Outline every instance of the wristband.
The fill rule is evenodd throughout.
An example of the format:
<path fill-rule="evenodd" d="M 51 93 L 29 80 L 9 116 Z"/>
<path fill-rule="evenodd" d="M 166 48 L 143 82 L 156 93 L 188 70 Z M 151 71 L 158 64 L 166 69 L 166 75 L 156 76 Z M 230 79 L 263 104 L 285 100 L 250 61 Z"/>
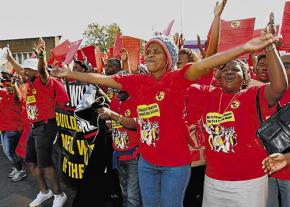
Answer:
<path fill-rule="evenodd" d="M 41 53 L 43 54 L 39 54 L 37 55 L 38 59 L 40 59 L 44 58 L 45 54 L 46 53 Z"/>

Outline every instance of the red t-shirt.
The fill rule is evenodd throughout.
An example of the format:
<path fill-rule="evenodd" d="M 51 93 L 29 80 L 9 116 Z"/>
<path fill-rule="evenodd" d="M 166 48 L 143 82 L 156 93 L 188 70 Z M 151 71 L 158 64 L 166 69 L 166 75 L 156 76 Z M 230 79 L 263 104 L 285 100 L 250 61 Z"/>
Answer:
<path fill-rule="evenodd" d="M 52 78 L 49 78 L 46 84 L 42 83 L 39 77 L 34 81 L 28 83 L 26 98 L 26 108 L 27 116 L 31 124 L 40 121 L 55 118 L 55 112 L 56 104 L 60 105 L 64 105 L 69 101 L 64 85 L 62 89 L 60 83 L 56 83 Z"/>
<path fill-rule="evenodd" d="M 192 82 L 185 80 L 184 74 L 190 65 L 186 65 L 184 68 L 163 74 L 158 81 L 151 74 L 145 75 L 141 74 L 137 75 L 119 76 L 117 75 L 113 78 L 118 82 L 122 84 L 122 90 L 127 91 L 132 98 L 136 99 L 138 122 L 140 129 L 141 137 L 139 150 L 142 157 L 147 161 L 155 165 L 164 166 L 178 166 L 185 165 L 190 163 L 190 156 L 186 138 L 189 135 L 184 122 L 183 116 L 186 90 Z"/>
<path fill-rule="evenodd" d="M 272 177 L 277 178 L 283 180 L 290 180 L 290 165 L 289 165 L 282 169 L 283 170 L 278 171 L 272 175 Z M 290 103 L 290 90 L 286 91 L 286 92 L 283 97 L 280 101 L 281 106 L 282 106 L 288 103 L 289 101 Z"/>
<path fill-rule="evenodd" d="M 139 145 L 140 136 L 138 132 L 136 131 L 130 130 L 123 127 L 117 122 L 112 120 L 112 131 L 113 147 L 115 151 L 127 151 Z M 135 118 L 137 117 L 136 110 L 136 106 L 130 97 L 127 100 L 123 101 L 119 101 L 115 96 L 111 101 L 110 108 L 111 110 L 116 112 L 124 116 L 125 117 Z M 119 160 L 130 160 L 136 158 L 137 154 L 138 153 L 133 153 L 133 155 L 124 155 L 119 157 Z"/>
<path fill-rule="evenodd" d="M 22 131 L 23 129 L 23 122 L 21 117 L 22 107 L 21 100 L 15 100 L 15 98 L 14 94 L 9 94 L 4 90 L 0 90 L 0 112 L 1 116 L 0 125 L 0 130 L 7 131 Z"/>
<path fill-rule="evenodd" d="M 223 89 L 205 86 L 193 85 L 188 90 L 188 97 L 186 106 L 187 112 L 187 116 L 192 117 L 186 119 L 198 119 L 202 115 L 204 130 L 206 150 L 206 175 L 212 178 L 220 180 L 231 181 L 246 180 L 255 178 L 265 175 L 261 166 L 262 160 L 268 156 L 262 143 L 256 136 L 256 131 L 259 126 L 259 122 L 257 117 L 255 101 L 258 87 L 253 87 L 235 94 L 229 94 L 221 93 Z M 267 113 L 263 108 L 268 107 L 265 97 L 260 95 L 262 110 L 262 114 Z M 264 94 L 265 86 L 261 86 L 261 94 Z"/>

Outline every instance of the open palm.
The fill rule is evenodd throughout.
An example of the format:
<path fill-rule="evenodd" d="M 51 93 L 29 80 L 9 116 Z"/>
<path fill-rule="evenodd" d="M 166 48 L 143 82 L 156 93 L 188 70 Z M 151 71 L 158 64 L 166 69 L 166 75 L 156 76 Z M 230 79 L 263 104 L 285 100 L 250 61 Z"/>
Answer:
<path fill-rule="evenodd" d="M 247 52 L 251 53 L 264 48 L 268 45 L 274 42 L 274 38 L 272 34 L 266 33 L 268 34 L 263 34 L 259 37 L 253 39 L 247 42 L 244 46 Z"/>

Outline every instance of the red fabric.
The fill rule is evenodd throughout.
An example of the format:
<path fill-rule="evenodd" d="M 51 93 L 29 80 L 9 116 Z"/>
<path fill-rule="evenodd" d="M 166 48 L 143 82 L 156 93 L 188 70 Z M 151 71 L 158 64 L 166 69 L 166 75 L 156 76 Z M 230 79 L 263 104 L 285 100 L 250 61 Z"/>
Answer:
<path fill-rule="evenodd" d="M 61 91 L 60 86 L 55 86 L 55 84 L 52 78 L 49 78 L 49 79 L 45 85 L 41 82 L 40 78 L 38 77 L 33 83 L 29 82 L 28 85 L 26 100 L 26 106 L 27 116 L 30 122 L 31 123 L 32 123 L 48 119 L 55 118 L 55 112 L 56 102 L 57 102 L 61 105 L 60 103 L 63 102 L 62 106 L 63 105 L 68 101 L 68 96 L 66 95 L 64 86 L 63 87 L 64 92 L 61 94 L 59 94 L 59 91 Z"/>
<path fill-rule="evenodd" d="M 64 61 L 69 50 L 70 44 L 71 43 L 67 40 L 60 44 L 50 51 L 51 52 L 51 56 L 49 60 L 48 61 L 48 65 L 50 65 L 61 66 L 63 61 Z"/>
<path fill-rule="evenodd" d="M 116 59 L 121 59 L 121 55 L 120 51 L 122 47 L 122 34 L 120 33 L 116 33 L 115 38 L 114 46 L 113 51 L 113 57 L 118 58 Z"/>
<path fill-rule="evenodd" d="M 123 127 L 115 121 L 112 121 L 112 127 L 113 131 L 112 133 L 113 143 L 113 147 L 115 151 L 127 151 L 139 145 L 140 136 L 136 131 L 130 130 L 127 129 Z M 121 102 L 116 98 L 118 97 L 114 97 L 111 101 L 110 108 L 111 110 L 116 112 L 124 116 L 125 117 L 135 118 L 137 117 L 136 110 L 136 106 L 132 98 L 129 98 L 125 101 Z M 137 155 L 135 153 L 135 156 L 130 155 L 130 156 L 121 156 L 120 155 L 119 160 L 128 160 L 135 159 Z"/>
<path fill-rule="evenodd" d="M 94 67 L 92 68 L 97 68 L 96 57 L 96 55 L 95 46 L 91 45 L 80 49 L 79 51 L 78 49 L 77 56 L 78 60 L 83 61 L 84 61 L 84 57 L 82 56 L 85 56 L 86 57 L 88 62 Z"/>
<path fill-rule="evenodd" d="M 281 33 L 283 38 L 283 44 L 281 48 L 281 50 L 286 50 L 284 51 L 290 52 L 290 2 L 288 1 L 289 2 L 285 2 L 285 4 L 282 23 L 281 29 Z"/>
<path fill-rule="evenodd" d="M 175 19 L 174 19 L 170 21 L 168 25 L 164 30 L 162 33 L 162 35 L 169 36 L 172 28 L 175 21 Z"/>
<path fill-rule="evenodd" d="M 72 61 L 82 41 L 82 39 L 79 40 L 74 42 L 72 42 L 70 43 L 69 50 L 68 49 L 64 62 L 63 60 L 63 64 L 70 64 Z"/>
<path fill-rule="evenodd" d="M 221 29 L 220 40 L 218 48 L 218 52 L 224 51 L 241 45 L 252 39 L 255 23 L 255 18 L 251 18 L 247 19 L 244 19 L 231 21 L 227 21 L 221 20 Z"/>
<path fill-rule="evenodd" d="M 112 77 L 122 85 L 122 89 L 128 92 L 130 96 L 136 99 L 138 119 L 138 123 L 140 126 L 141 139 L 139 148 L 141 156 L 147 161 L 153 164 L 161 166 L 179 166 L 187 164 L 190 164 L 190 155 L 187 143 L 188 130 L 185 125 L 183 117 L 183 113 L 186 89 L 192 82 L 188 81 L 184 79 L 184 74 L 190 65 L 190 63 L 180 70 L 176 70 L 172 72 L 168 72 L 162 75 L 158 81 L 151 74 L 145 75 L 136 75 L 120 76 L 116 75 Z"/>
<path fill-rule="evenodd" d="M 15 97 L 14 94 L 10 95 L 4 90 L 0 90 L 0 112 L 1 116 L 0 125 L 0 130 L 7 131 L 22 131 L 23 129 L 23 123 L 21 119 L 22 105 L 20 100 L 16 101 L 14 97 Z"/>
<path fill-rule="evenodd" d="M 223 94 L 221 99 L 222 88 L 210 88 L 206 86 L 202 86 L 194 85 L 188 89 L 188 98 L 186 106 L 188 119 L 193 121 L 199 119 L 201 115 L 204 123 L 204 129 L 206 152 L 206 175 L 214 179 L 230 181 L 247 180 L 263 176 L 265 174 L 261 166 L 262 161 L 267 155 L 263 145 L 260 140 L 256 137 L 256 131 L 259 126 L 259 123 L 256 112 L 255 100 L 258 87 L 252 87 L 235 95 L 231 94 Z M 267 112 L 263 109 L 268 107 L 264 97 L 260 96 L 263 115 Z M 265 86 L 261 86 L 261 94 L 264 94 Z M 227 115 L 221 116 L 223 114 Z"/>
<path fill-rule="evenodd" d="M 17 154 L 24 159 L 25 158 L 26 150 L 26 143 L 30 130 L 30 125 L 26 123 L 24 126 L 24 130 L 20 138 L 15 151 L 16 151 Z"/>

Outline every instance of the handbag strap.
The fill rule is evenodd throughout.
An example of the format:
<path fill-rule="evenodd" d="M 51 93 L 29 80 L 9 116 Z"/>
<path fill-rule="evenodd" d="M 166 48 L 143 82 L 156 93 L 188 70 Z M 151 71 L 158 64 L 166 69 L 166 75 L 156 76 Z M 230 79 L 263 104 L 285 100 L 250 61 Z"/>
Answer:
<path fill-rule="evenodd" d="M 263 120 L 262 119 L 260 105 L 259 100 L 260 88 L 258 88 L 256 96 L 256 109 L 258 117 L 259 123 L 262 124 Z"/>
<path fill-rule="evenodd" d="M 256 109 L 258 117 L 259 123 L 262 124 L 263 120 L 261 114 L 260 103 L 259 99 L 260 101 L 259 97 L 260 93 L 260 88 L 258 88 L 256 96 Z M 276 110 L 278 111 L 282 108 L 280 103 L 278 100 Z"/>

